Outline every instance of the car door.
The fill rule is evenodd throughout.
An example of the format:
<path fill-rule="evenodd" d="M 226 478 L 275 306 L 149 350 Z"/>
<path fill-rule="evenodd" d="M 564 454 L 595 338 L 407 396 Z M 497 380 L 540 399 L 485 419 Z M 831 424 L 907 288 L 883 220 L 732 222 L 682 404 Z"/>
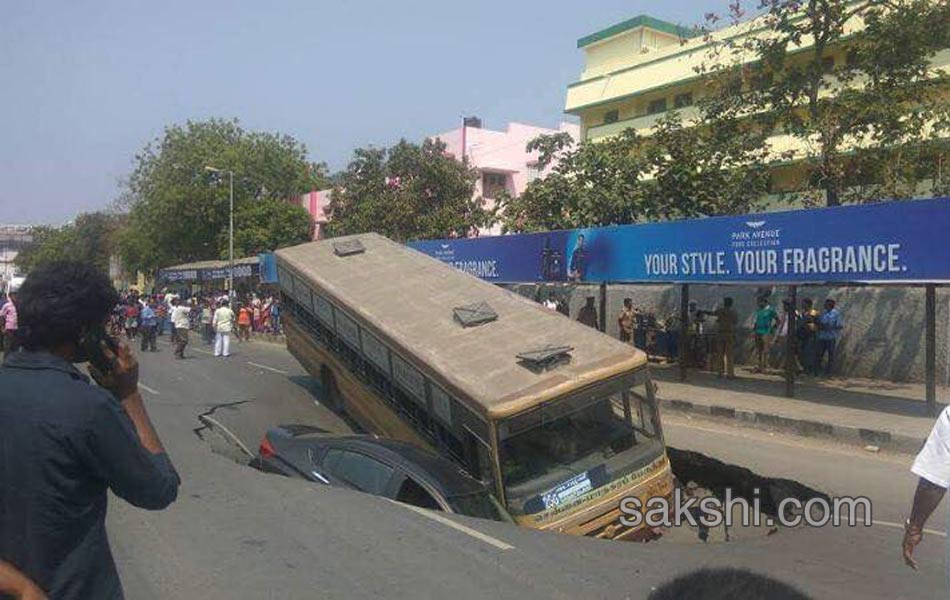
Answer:
<path fill-rule="evenodd" d="M 396 472 L 394 467 L 377 459 L 353 449 L 335 448 L 329 448 L 323 458 L 321 474 L 333 484 L 342 485 L 375 495 L 385 495 Z"/>

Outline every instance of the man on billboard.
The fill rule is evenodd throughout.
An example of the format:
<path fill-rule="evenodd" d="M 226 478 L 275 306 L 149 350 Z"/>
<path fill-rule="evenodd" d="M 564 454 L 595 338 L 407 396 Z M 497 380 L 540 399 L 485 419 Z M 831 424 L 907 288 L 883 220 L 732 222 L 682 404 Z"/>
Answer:
<path fill-rule="evenodd" d="M 585 238 L 583 234 L 578 235 L 576 244 L 571 256 L 569 267 L 569 280 L 575 282 L 584 280 L 586 274 L 587 264 L 587 251 L 585 247 Z"/>

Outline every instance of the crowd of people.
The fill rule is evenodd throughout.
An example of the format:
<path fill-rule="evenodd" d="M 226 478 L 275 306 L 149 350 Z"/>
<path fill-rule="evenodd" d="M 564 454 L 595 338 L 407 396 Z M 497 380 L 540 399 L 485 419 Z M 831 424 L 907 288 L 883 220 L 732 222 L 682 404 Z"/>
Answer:
<path fill-rule="evenodd" d="M 731 297 L 725 297 L 716 309 L 702 310 L 694 300 L 688 303 L 686 328 L 678 311 L 661 320 L 652 312 L 635 306 L 631 298 L 625 298 L 617 316 L 619 341 L 635 345 L 655 357 L 665 356 L 670 361 L 685 360 L 692 366 L 701 367 L 710 366 L 719 376 L 735 378 L 735 358 L 740 325 L 740 319 Z M 789 327 L 794 312 L 794 328 L 792 332 L 793 368 L 811 376 L 830 376 L 833 370 L 839 341 L 843 327 L 842 315 L 834 299 L 824 300 L 824 311 L 817 310 L 811 297 L 802 299 L 798 308 L 788 299 L 783 300 L 781 313 L 775 309 L 766 295 L 757 298 L 757 308 L 749 318 L 754 355 L 753 372 L 762 374 L 770 369 L 785 369 L 789 337 Z M 588 296 L 574 318 L 579 322 L 599 330 L 601 323 L 593 296 Z M 569 316 L 568 303 L 550 291 L 541 303 L 547 308 Z M 715 319 L 715 326 L 708 332 L 709 318 Z M 679 347 L 681 343 L 687 344 L 681 357 Z M 680 339 L 685 328 L 685 340 Z"/>
<path fill-rule="evenodd" d="M 117 338 L 123 335 L 130 341 L 140 340 L 140 351 L 157 351 L 156 339 L 166 334 L 170 337 L 176 357 L 183 358 L 192 332 L 196 332 L 205 345 L 213 345 L 215 356 L 230 356 L 230 338 L 233 333 L 239 341 L 249 341 L 252 333 L 281 334 L 280 300 L 272 296 L 261 297 L 255 293 L 239 296 L 233 304 L 227 292 L 194 295 L 186 298 L 174 292 L 144 295 L 133 290 L 122 293 L 110 317 L 110 334 Z"/>

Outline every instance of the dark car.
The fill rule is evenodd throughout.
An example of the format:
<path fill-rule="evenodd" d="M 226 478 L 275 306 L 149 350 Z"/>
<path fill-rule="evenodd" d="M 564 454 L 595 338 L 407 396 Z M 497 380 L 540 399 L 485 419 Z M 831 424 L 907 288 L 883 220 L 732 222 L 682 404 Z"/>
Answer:
<path fill-rule="evenodd" d="M 282 425 L 269 430 L 261 441 L 259 452 L 250 464 L 263 471 L 301 478 L 324 484 L 354 489 L 424 508 L 511 523 L 511 517 L 494 497 L 488 487 L 468 475 L 452 462 L 438 455 L 407 443 L 373 436 L 331 434 L 317 428 L 303 425 Z"/>

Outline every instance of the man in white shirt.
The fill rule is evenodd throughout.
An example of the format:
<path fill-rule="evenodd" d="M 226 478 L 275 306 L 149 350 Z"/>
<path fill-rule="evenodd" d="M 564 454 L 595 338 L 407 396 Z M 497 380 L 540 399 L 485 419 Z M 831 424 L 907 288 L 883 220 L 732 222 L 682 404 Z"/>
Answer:
<path fill-rule="evenodd" d="M 905 523 L 905 533 L 902 546 L 904 560 L 907 565 L 916 570 L 918 565 L 913 557 L 914 548 L 922 541 L 925 523 L 940 503 L 950 485 L 950 406 L 941 412 L 924 446 L 918 454 L 910 470 L 919 477 L 910 516 Z"/>
<path fill-rule="evenodd" d="M 172 309 L 170 316 L 175 333 L 175 348 L 174 353 L 177 358 L 184 358 L 184 350 L 188 343 L 190 324 L 189 320 L 190 308 L 187 304 L 182 304 L 178 298 L 173 298 L 171 302 L 173 308 Z"/>
<path fill-rule="evenodd" d="M 229 301 L 225 299 L 221 301 L 221 306 L 215 311 L 212 323 L 215 333 L 215 348 L 214 352 L 215 356 L 229 357 L 230 353 L 230 335 L 233 329 L 234 321 L 234 313 L 229 307 Z"/>
<path fill-rule="evenodd" d="M 171 315 L 174 308 L 173 301 L 179 298 L 179 294 L 167 293 L 164 298 L 164 301 L 166 305 L 170 330 L 170 341 L 174 347 L 177 342 L 174 320 L 172 320 Z"/>

